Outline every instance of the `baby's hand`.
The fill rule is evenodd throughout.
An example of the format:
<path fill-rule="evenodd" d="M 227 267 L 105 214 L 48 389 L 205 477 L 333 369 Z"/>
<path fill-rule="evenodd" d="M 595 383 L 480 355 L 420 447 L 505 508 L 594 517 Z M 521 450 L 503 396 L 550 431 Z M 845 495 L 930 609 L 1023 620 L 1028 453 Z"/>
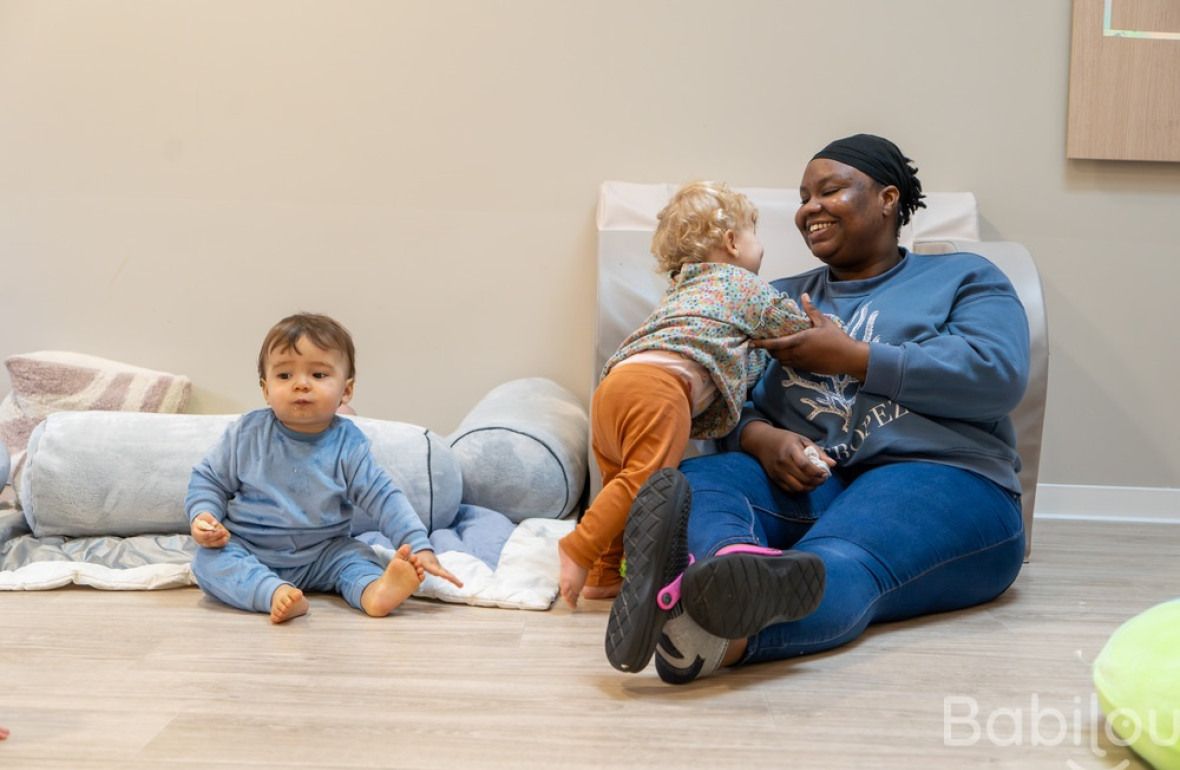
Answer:
<path fill-rule="evenodd" d="M 450 582 L 457 587 L 462 588 L 464 584 L 460 580 L 441 565 L 438 560 L 434 552 L 430 550 L 423 550 L 413 554 L 410 561 L 427 573 L 437 576 Z"/>
<path fill-rule="evenodd" d="M 201 512 L 193 519 L 190 529 L 190 534 L 199 546 L 207 548 L 222 548 L 229 542 L 230 533 L 211 513 Z"/>
<path fill-rule="evenodd" d="M 560 568 L 559 575 L 559 593 L 571 609 L 576 608 L 579 597 L 590 572 L 576 563 L 559 544 L 558 551 Z"/>

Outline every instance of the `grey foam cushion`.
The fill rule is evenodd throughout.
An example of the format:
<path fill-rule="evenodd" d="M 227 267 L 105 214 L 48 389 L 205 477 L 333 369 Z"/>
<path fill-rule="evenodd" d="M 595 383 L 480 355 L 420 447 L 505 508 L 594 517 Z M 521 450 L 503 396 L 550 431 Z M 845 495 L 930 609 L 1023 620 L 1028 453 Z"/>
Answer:
<path fill-rule="evenodd" d="M 543 378 L 527 378 L 507 382 L 493 389 L 467 414 L 448 441 L 463 471 L 463 502 L 501 512 L 516 522 L 532 517 L 561 518 L 572 512 L 579 502 L 585 484 L 587 467 L 588 421 L 585 409 L 573 394 L 553 381 Z"/>
<path fill-rule="evenodd" d="M 22 509 L 35 536 L 130 536 L 153 533 L 188 533 L 189 527 L 183 504 L 192 468 L 203 457 L 237 415 L 173 415 L 91 411 L 52 413 L 30 437 L 26 467 L 18 489 Z M 428 529 L 448 527 L 459 507 L 463 484 L 458 462 L 440 437 L 416 425 L 356 417 L 356 423 L 370 439 L 375 460 L 386 468 L 405 492 Z M 375 524 L 363 513 L 354 520 L 354 532 L 374 528 Z"/>

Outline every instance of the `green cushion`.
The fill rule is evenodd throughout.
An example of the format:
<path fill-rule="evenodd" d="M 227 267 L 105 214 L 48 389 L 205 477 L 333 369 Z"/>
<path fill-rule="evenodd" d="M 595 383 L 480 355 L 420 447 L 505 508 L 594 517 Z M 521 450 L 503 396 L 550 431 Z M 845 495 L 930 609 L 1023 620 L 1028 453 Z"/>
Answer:
<path fill-rule="evenodd" d="M 1099 703 L 1113 732 L 1143 758 L 1159 770 L 1180 770 L 1180 630 L 1180 600 L 1174 600 L 1154 607 L 1127 621 L 1114 632 L 1094 663 L 1094 682 Z"/>

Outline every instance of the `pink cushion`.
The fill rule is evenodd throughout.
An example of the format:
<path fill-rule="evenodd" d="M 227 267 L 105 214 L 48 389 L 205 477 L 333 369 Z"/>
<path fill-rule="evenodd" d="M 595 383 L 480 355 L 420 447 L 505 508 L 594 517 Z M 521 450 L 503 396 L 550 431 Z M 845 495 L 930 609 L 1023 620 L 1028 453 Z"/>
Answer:
<path fill-rule="evenodd" d="M 0 404 L 0 439 L 12 455 L 13 481 L 22 470 L 27 442 L 34 428 L 52 412 L 85 410 L 175 413 L 184 410 L 191 392 L 191 381 L 187 377 L 143 368 L 85 354 L 57 351 L 42 351 L 10 356 L 6 362 L 13 390 Z"/>

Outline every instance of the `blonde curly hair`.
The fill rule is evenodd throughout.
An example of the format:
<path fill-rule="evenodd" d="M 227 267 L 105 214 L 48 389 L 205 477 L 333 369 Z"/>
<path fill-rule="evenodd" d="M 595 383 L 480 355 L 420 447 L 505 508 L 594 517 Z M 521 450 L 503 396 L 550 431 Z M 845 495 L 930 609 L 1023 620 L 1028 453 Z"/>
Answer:
<path fill-rule="evenodd" d="M 660 270 L 675 279 L 683 265 L 705 261 L 715 250 L 724 248 L 724 235 L 727 230 L 739 231 L 757 225 L 758 210 L 745 195 L 733 190 L 723 182 L 698 181 L 687 184 L 678 190 L 658 215 L 658 224 L 653 237 L 651 250 L 657 260 Z"/>

